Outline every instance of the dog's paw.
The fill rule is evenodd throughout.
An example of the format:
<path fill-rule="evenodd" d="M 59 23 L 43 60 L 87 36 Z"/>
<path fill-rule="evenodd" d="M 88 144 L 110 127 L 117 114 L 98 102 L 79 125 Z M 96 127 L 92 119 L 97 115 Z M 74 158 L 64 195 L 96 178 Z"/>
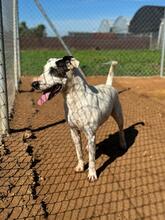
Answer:
<path fill-rule="evenodd" d="M 89 182 L 93 182 L 97 180 L 97 175 L 95 170 L 93 171 L 89 171 L 88 176 L 88 178 Z"/>
<path fill-rule="evenodd" d="M 83 172 L 84 170 L 84 163 L 78 163 L 78 164 L 75 168 L 75 172 Z"/>

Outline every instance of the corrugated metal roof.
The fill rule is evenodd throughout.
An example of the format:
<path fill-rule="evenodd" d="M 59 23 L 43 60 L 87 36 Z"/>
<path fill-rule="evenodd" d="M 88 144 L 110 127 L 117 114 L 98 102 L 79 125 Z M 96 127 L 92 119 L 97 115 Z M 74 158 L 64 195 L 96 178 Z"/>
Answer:
<path fill-rule="evenodd" d="M 165 7 L 155 6 L 144 6 L 138 10 L 135 14 L 131 21 L 130 22 L 129 28 L 129 32 L 136 34 L 145 33 L 157 32 L 159 31 L 159 27 L 161 22 L 161 20 L 164 16 Z"/>

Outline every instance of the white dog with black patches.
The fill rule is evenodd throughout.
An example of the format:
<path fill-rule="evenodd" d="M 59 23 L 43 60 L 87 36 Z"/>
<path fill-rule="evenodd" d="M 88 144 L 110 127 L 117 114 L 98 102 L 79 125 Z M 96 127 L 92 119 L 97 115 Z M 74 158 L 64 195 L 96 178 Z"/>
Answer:
<path fill-rule="evenodd" d="M 107 79 L 106 84 L 94 86 L 89 85 L 85 79 L 85 78 L 79 69 L 79 61 L 74 58 L 70 56 L 66 56 L 58 59 L 54 58 L 49 59 L 44 67 L 44 70 L 42 75 L 33 80 L 32 85 L 33 89 L 42 90 L 43 94 L 38 101 L 38 105 L 41 105 L 61 91 L 63 95 L 64 99 L 65 116 L 71 130 L 71 135 L 76 148 L 78 163 L 75 169 L 76 172 L 80 172 L 84 171 L 84 162 L 83 157 L 81 140 L 80 131 L 84 132 L 88 142 L 87 147 L 89 154 L 89 164 L 88 177 L 89 181 L 95 181 L 97 177 L 95 165 L 95 147 L 96 131 L 100 125 L 106 121 L 110 115 L 114 118 L 118 125 L 119 129 L 120 144 L 123 149 L 126 149 L 126 143 L 123 130 L 123 116 L 121 107 L 118 96 L 118 91 L 112 87 L 113 70 L 117 62 L 113 61 L 111 65 Z"/>

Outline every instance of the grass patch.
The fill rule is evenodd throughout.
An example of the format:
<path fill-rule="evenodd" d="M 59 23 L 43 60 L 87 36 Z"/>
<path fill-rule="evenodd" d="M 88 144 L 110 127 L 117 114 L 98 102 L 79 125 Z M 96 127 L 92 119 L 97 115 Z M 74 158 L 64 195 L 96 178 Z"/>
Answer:
<path fill-rule="evenodd" d="M 115 75 L 125 76 L 129 75 L 136 76 L 141 76 L 158 75 L 160 70 L 160 51 L 142 50 L 83 50 L 72 50 L 73 54 L 76 58 L 80 60 L 80 66 L 86 75 L 107 75 L 108 70 L 110 66 L 103 65 L 103 63 L 113 60 L 117 60 L 119 63 Z M 21 50 L 21 69 L 23 75 L 39 75 L 42 73 L 43 67 L 48 59 L 52 57 L 62 57 L 66 55 L 66 54 L 63 50 L 59 51 L 51 50 Z"/>

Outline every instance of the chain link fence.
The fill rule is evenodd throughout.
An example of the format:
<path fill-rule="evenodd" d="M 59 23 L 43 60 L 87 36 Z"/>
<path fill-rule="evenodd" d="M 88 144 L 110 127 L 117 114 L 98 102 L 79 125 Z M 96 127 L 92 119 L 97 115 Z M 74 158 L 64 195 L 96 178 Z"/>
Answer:
<path fill-rule="evenodd" d="M 0 101 L 0 110 L 1 114 L 0 127 L 0 134 L 8 133 L 9 129 L 8 120 L 10 114 L 11 114 L 15 96 L 15 93 L 18 88 L 18 81 L 20 73 L 19 72 L 19 61 L 18 57 L 19 53 L 18 43 L 19 43 L 17 36 L 18 36 L 18 29 L 17 6 L 17 1 L 13 0 L 15 1 L 0 1 L 0 65 Z"/>
<path fill-rule="evenodd" d="M 60 57 L 69 53 L 73 54 L 76 58 L 80 60 L 80 64 L 82 69 L 86 75 L 107 74 L 108 67 L 103 64 L 112 60 L 117 60 L 119 64 L 117 71 L 117 75 L 128 76 L 143 76 L 160 75 L 160 68 L 162 76 L 164 71 L 164 59 L 161 61 L 164 33 L 164 13 L 165 9 L 162 5 L 156 6 L 154 1 L 151 0 L 151 6 L 147 6 L 135 1 L 132 8 L 132 2 L 126 6 L 126 1 L 112 1 L 111 4 L 107 1 L 70 1 L 56 2 L 56 4 L 52 1 L 47 2 L 42 0 L 20 1 L 19 9 L 20 11 L 21 48 L 22 62 L 22 70 L 23 74 L 40 74 L 47 59 L 51 57 Z M 123 5 L 123 10 L 120 9 Z"/>
<path fill-rule="evenodd" d="M 43 104 L 49 99 L 46 93 L 51 97 L 48 90 L 37 100 L 40 94 L 31 91 L 31 77 L 25 77 L 20 88 L 21 93 L 15 106 L 15 113 L 11 126 L 13 134 L 4 140 L 5 152 L 1 160 L 0 168 L 2 178 L 0 196 L 2 203 L 0 210 L 0 219 L 26 219 L 31 218 L 38 219 L 89 219 L 96 218 L 117 219 L 122 218 L 133 219 L 138 218 L 143 219 L 153 217 L 163 219 L 164 215 L 165 191 L 162 177 L 165 165 L 163 156 L 164 150 L 163 146 L 164 140 L 164 116 L 163 105 L 147 97 L 145 93 L 138 93 L 134 90 L 122 96 L 121 101 L 124 112 L 125 124 L 125 134 L 128 151 L 121 151 L 119 143 L 119 134 L 116 130 L 116 124 L 111 119 L 98 131 L 96 151 L 98 182 L 90 185 L 86 179 L 86 174 L 73 174 L 73 168 L 76 164 L 76 154 L 70 136 L 70 131 L 64 120 L 63 102 L 60 96 L 56 97 L 56 103 L 50 101 L 46 108 L 40 109 L 35 102 Z M 110 61 L 117 60 L 119 64 L 114 75 L 125 76 L 142 76 L 163 75 L 164 71 L 165 28 L 164 23 L 164 7 L 140 7 L 127 15 L 129 4 L 124 8 L 125 0 L 119 1 L 76 0 L 54 1 L 35 0 L 19 1 L 19 34 L 18 32 L 17 1 L 0 1 L 0 91 L 1 133 L 5 133 L 9 130 L 8 117 L 11 112 L 20 77 L 19 54 L 19 38 L 21 53 L 21 73 L 28 75 L 38 75 L 42 72 L 43 66 L 50 57 L 60 57 L 73 54 L 80 62 L 80 67 L 86 75 L 108 74 Z M 103 92 L 96 98 L 97 89 L 85 85 L 85 94 L 78 92 L 75 99 L 71 100 L 73 116 L 77 120 L 77 124 L 82 121 L 87 124 L 89 120 L 94 121 L 98 112 L 102 118 L 103 105 L 97 103 L 107 100 Z M 138 89 L 142 81 L 145 88 L 150 85 L 151 91 L 153 86 L 159 89 L 151 77 L 152 84 L 147 84 L 142 80 L 136 84 L 130 83 L 131 87 Z M 92 135 L 88 144 L 84 136 L 82 136 L 83 146 L 94 145 L 94 136 Z M 102 83 L 101 78 L 91 77 L 91 84 Z M 121 91 L 127 90 L 128 84 L 124 86 L 122 77 Z M 123 14 L 118 8 L 123 6 Z M 85 161 L 89 161 L 84 151 Z M 89 165 L 85 163 L 86 173 Z M 120 83 L 115 85 L 120 89 Z"/>

